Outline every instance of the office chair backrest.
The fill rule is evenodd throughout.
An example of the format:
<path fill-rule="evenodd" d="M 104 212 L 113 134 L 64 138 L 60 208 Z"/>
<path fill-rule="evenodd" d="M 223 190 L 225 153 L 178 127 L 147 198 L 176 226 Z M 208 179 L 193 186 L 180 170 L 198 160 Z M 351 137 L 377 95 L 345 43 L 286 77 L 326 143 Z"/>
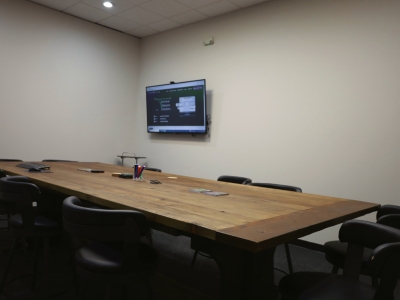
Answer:
<path fill-rule="evenodd" d="M 147 168 L 144 170 L 158 172 L 162 172 L 162 170 L 161 169 L 153 168 Z"/>
<path fill-rule="evenodd" d="M 366 247 L 373 249 L 383 244 L 400 242 L 400 230 L 381 224 L 371 222 L 367 221 L 357 220 L 351 220 L 343 223 L 339 231 L 339 240 L 342 242 L 354 243 Z"/>
<path fill-rule="evenodd" d="M 0 178 L 0 197 L 3 201 L 15 203 L 18 207 L 18 211 L 21 215 L 23 226 L 21 229 L 34 231 L 34 208 L 33 203 L 36 202 L 37 203 L 40 199 L 40 190 L 35 184 L 31 183 L 28 177 L 22 176 L 9 176 L 7 177 Z"/>
<path fill-rule="evenodd" d="M 252 182 L 253 181 L 249 178 L 237 176 L 224 175 L 220 175 L 222 176 L 218 177 L 217 181 L 230 182 L 230 183 L 243 184 L 247 184 Z"/>
<path fill-rule="evenodd" d="M 0 158 L 0 161 L 9 162 L 22 162 L 22 160 L 18 159 L 4 159 Z"/>
<path fill-rule="evenodd" d="M 400 229 L 400 214 L 388 214 L 379 218 L 377 221 L 378 224 L 382 224 L 388 226 L 398 229 Z"/>
<path fill-rule="evenodd" d="M 139 252 L 140 246 L 140 237 L 149 234 L 149 229 L 146 218 L 142 213 L 135 211 L 97 209 L 84 207 L 82 203 L 78 198 L 72 196 L 65 199 L 63 203 L 63 226 L 65 230 L 71 234 L 75 241 L 79 241 L 80 239 L 89 240 L 94 243 L 101 242 L 112 242 L 121 246 L 122 252 L 122 267 L 126 270 L 130 270 L 133 266 L 137 265 L 140 260 Z"/>
<path fill-rule="evenodd" d="M 343 275 L 350 278 L 357 280 L 360 272 L 363 247 L 374 249 L 369 263 L 369 267 L 374 277 L 381 278 L 381 282 L 376 293 L 381 293 L 390 294 L 390 290 L 394 290 L 400 270 L 400 230 L 384 225 L 367 221 L 355 220 L 350 220 L 342 224 L 339 233 L 339 241 L 349 243 Z M 381 299 L 391 299 L 385 297 Z"/>
<path fill-rule="evenodd" d="M 286 300 L 299 299 L 309 300 L 316 299 L 336 300 L 341 299 L 345 299 L 394 300 L 394 292 L 400 272 L 400 230 L 380 224 L 372 222 L 356 220 L 350 220 L 342 224 L 339 233 L 339 238 L 342 243 L 348 243 L 345 262 L 342 275 L 317 272 L 301 272 L 288 275 L 283 277 L 279 284 L 280 288 L 281 298 Z M 380 279 L 377 289 L 358 280 L 362 264 L 364 247 L 373 249 L 368 261 L 368 267 L 371 271 L 371 275 Z"/>
<path fill-rule="evenodd" d="M 400 206 L 394 205 L 383 205 L 378 209 L 376 217 L 377 221 L 378 220 L 383 216 L 391 214 L 400 214 Z"/>
<path fill-rule="evenodd" d="M 79 162 L 77 161 L 67 160 L 51 159 L 45 159 L 41 161 L 44 162 Z"/>
<path fill-rule="evenodd" d="M 102 209 L 85 207 L 81 200 L 73 196 L 65 199 L 63 203 L 63 218 L 64 228 L 69 232 L 76 236 L 90 239 L 94 239 L 98 241 L 115 241 L 138 242 L 141 236 L 145 236 L 149 234 L 149 228 L 146 217 L 141 213 L 137 211 L 127 210 L 118 210 Z"/>
<path fill-rule="evenodd" d="M 248 183 L 248 185 L 261 187 L 275 189 L 290 191 L 297 192 L 302 192 L 302 189 L 298 187 L 286 185 L 277 184 L 267 183 Z"/>

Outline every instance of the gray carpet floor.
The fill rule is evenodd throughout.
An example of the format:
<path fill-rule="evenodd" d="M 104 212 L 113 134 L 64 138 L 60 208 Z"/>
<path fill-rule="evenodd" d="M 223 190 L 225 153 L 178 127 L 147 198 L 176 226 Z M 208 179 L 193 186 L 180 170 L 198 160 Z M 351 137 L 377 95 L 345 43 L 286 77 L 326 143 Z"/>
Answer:
<path fill-rule="evenodd" d="M 194 252 L 190 247 L 190 239 L 183 236 L 176 237 L 153 230 L 153 245 L 160 252 L 161 260 L 158 271 L 152 280 L 153 292 L 153 300 L 181 300 L 220 299 L 219 285 L 220 280 L 218 267 L 213 260 L 198 255 L 194 268 L 190 267 L 191 262 Z M 67 288 L 72 285 L 71 270 L 67 262 L 65 249 L 55 246 L 52 252 L 50 265 L 52 274 L 49 280 L 50 292 L 55 293 Z M 296 246 L 290 245 L 294 271 L 317 271 L 330 272 L 332 267 L 325 259 L 323 253 Z M 7 290 L 15 297 L 21 299 L 34 299 L 29 289 L 29 277 L 18 279 L 7 285 Z M 11 279 L 29 273 L 30 268 L 27 262 L 27 255 L 21 250 L 16 256 L 8 279 Z M 10 237 L 7 231 L 0 231 L 0 276 L 2 276 L 7 258 L 7 251 Z M 129 299 L 148 299 L 148 295 L 144 286 L 137 284 L 129 287 L 127 293 Z M 88 287 L 84 299 L 104 299 L 105 287 L 93 284 Z M 275 267 L 287 272 L 288 271 L 284 246 L 278 246 L 275 255 Z M 57 300 L 78 299 L 75 290 L 71 288 L 62 295 L 52 298 Z M 120 287 L 113 287 L 113 299 L 122 299 L 123 295 Z M 285 274 L 275 270 L 275 285 Z M 398 284 L 396 291 L 396 300 L 400 300 L 400 289 Z M 370 283 L 370 278 L 362 276 L 361 280 Z M 11 299 L 5 295 L 1 295 L 0 300 Z M 44 283 L 38 283 L 39 287 Z"/>
<path fill-rule="evenodd" d="M 182 236 L 178 237 L 170 236 L 161 232 L 154 231 L 154 237 L 155 245 L 163 249 L 162 254 L 171 260 L 184 265 L 190 266 L 194 251 L 190 249 L 190 239 Z M 305 271 L 325 272 L 330 273 L 332 269 L 332 265 L 325 260 L 325 254 L 321 252 L 315 251 L 294 245 L 289 245 L 292 259 L 293 268 L 294 272 Z M 194 267 L 195 271 L 201 274 L 210 281 L 208 286 L 204 286 L 200 289 L 212 299 L 218 299 L 219 293 L 218 285 L 219 283 L 219 271 L 215 262 L 211 259 L 200 256 L 197 256 L 196 262 Z M 283 271 L 289 273 L 284 246 L 280 245 L 276 250 L 274 260 L 275 268 Z M 279 281 L 286 274 L 277 270 L 274 272 L 275 280 L 275 284 L 278 285 Z M 395 290 L 395 299 L 400 300 L 400 284 L 398 284 Z M 369 284 L 371 283 L 371 278 L 366 276 L 360 276 L 360 280 Z"/>

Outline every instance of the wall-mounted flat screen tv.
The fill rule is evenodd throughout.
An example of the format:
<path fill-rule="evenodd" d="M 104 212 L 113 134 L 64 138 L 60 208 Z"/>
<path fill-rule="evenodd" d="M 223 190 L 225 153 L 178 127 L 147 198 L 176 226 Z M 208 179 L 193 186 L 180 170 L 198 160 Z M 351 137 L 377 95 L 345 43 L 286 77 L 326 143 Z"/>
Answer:
<path fill-rule="evenodd" d="M 147 131 L 150 133 L 182 133 L 203 134 L 207 134 L 206 98 L 206 81 L 204 79 L 153 86 L 146 87 L 147 117 Z"/>

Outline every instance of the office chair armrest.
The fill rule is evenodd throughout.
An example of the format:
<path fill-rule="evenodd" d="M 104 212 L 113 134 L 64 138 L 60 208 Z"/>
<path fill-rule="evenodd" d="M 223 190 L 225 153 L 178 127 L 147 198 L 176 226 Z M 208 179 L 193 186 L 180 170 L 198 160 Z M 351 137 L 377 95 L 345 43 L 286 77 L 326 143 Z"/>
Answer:
<path fill-rule="evenodd" d="M 389 215 L 384 215 L 377 220 L 377 223 L 392 227 L 399 229 L 400 229 L 400 214 L 387 214 Z"/>
<path fill-rule="evenodd" d="M 382 205 L 378 211 L 377 214 L 377 220 L 381 217 L 385 215 L 392 214 L 400 214 L 400 206 L 394 205 Z"/>
<path fill-rule="evenodd" d="M 392 227 L 376 223 L 366 221 L 356 220 L 345 221 L 341 227 L 339 233 L 339 238 L 341 242 L 346 242 L 353 243 L 369 248 L 374 249 L 380 245 L 389 243 L 400 242 L 400 230 Z"/>
<path fill-rule="evenodd" d="M 391 272 L 398 272 L 394 275 L 397 279 L 397 274 L 399 271 L 397 267 L 400 260 L 400 241 L 395 243 L 390 243 L 381 245 L 374 249 L 371 255 L 371 259 L 368 266 L 371 272 L 371 275 L 378 278 L 382 278 L 383 269 L 385 268 L 387 273 L 388 269 L 390 273 Z"/>

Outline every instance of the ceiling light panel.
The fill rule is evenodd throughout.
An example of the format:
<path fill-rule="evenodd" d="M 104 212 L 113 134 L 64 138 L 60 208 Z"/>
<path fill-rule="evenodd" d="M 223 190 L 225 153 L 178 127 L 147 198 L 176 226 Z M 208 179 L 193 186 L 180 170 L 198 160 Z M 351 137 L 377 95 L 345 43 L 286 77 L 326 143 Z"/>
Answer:
<path fill-rule="evenodd" d="M 109 8 L 106 7 L 102 4 L 107 0 L 83 0 L 82 2 L 91 6 L 113 14 L 117 14 L 130 8 L 134 7 L 135 5 L 125 0 L 110 0 L 110 1 L 113 5 L 113 7 Z"/>
<path fill-rule="evenodd" d="M 82 3 L 79 3 L 65 10 L 64 12 L 93 22 L 97 22 L 113 15 L 96 8 Z"/>

